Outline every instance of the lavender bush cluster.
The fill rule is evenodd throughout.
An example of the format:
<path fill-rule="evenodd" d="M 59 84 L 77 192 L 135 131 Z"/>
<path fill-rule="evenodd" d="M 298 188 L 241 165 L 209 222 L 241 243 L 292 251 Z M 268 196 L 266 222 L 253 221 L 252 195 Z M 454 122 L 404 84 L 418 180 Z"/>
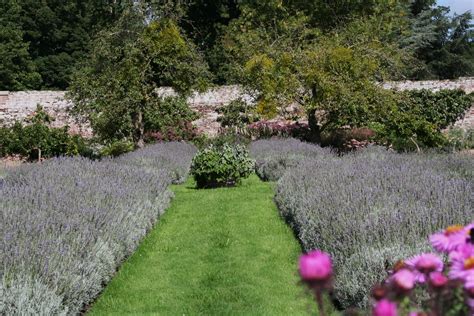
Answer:
<path fill-rule="evenodd" d="M 293 138 L 275 138 L 268 140 L 260 140 L 253 142 L 250 146 L 250 151 L 251 155 L 256 161 L 256 172 L 261 179 L 265 181 L 276 181 L 283 175 L 286 170 L 297 166 L 300 161 L 304 160 L 304 158 L 321 159 L 331 156 L 330 150 L 313 144 L 302 142 Z"/>
<path fill-rule="evenodd" d="M 387 271 L 396 261 L 430 249 L 425 238 L 433 232 L 453 224 L 466 224 L 472 220 L 474 200 L 473 184 L 474 160 L 470 156 L 450 155 L 416 155 L 391 153 L 379 148 L 373 148 L 339 158 L 305 159 L 279 180 L 275 199 L 282 214 L 294 229 L 305 250 L 320 249 L 333 255 L 336 276 L 335 295 L 344 308 L 356 305 L 363 307 L 368 303 L 367 296 L 372 285 L 383 280 L 387 276 Z"/>
<path fill-rule="evenodd" d="M 116 158 L 116 162 L 129 165 L 142 167 L 149 171 L 153 171 L 165 169 L 171 172 L 173 183 L 183 183 L 187 177 L 190 170 L 190 162 L 197 152 L 197 149 L 194 145 L 182 142 L 169 142 L 148 146 L 139 150 L 125 154 Z"/>
<path fill-rule="evenodd" d="M 82 158 L 57 158 L 38 165 L 25 165 L 7 173 L 0 188 L 0 315 L 59 315 L 80 313 L 84 306 L 93 300 L 112 276 L 121 262 L 135 250 L 140 240 L 158 219 L 169 203 L 172 193 L 167 189 L 170 183 L 185 176 L 192 159 L 193 148 L 184 144 L 161 144 L 115 160 L 92 161 Z M 173 162 L 153 158 L 153 154 L 159 157 L 175 157 Z M 146 157 L 140 160 L 140 153 Z"/>

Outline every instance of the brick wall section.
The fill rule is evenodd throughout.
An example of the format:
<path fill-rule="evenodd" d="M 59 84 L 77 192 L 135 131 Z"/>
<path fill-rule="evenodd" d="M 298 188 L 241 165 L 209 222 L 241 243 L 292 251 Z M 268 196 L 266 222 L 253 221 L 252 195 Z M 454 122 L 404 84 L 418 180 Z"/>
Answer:
<path fill-rule="evenodd" d="M 41 104 L 45 110 L 55 118 L 53 125 L 59 127 L 69 124 L 72 133 L 79 133 L 85 136 L 89 136 L 93 133 L 87 124 L 79 124 L 67 113 L 71 105 L 64 99 L 65 91 L 36 91 L 4 92 L 0 91 L 0 124 L 10 124 L 16 120 L 22 121 L 33 114 L 36 108 L 37 104 Z M 242 87 L 235 85 L 218 87 L 211 89 L 204 93 L 195 93 L 187 99 L 191 108 L 200 113 L 200 117 L 197 121 L 193 122 L 200 132 L 210 135 L 215 135 L 219 129 L 219 124 L 217 120 L 216 108 L 229 104 L 231 101 L 241 97 L 248 102 L 252 102 L 252 98 L 244 93 Z M 389 89 L 407 90 L 408 89 L 429 89 L 435 91 L 442 89 L 461 89 L 469 93 L 474 92 L 474 78 L 461 78 L 457 80 L 433 81 L 412 81 L 392 82 L 384 83 L 383 87 Z M 462 120 L 458 121 L 455 125 L 464 128 L 474 128 L 474 104 Z M 164 96 L 174 95 L 173 90 L 169 88 L 160 88 L 159 93 Z"/>

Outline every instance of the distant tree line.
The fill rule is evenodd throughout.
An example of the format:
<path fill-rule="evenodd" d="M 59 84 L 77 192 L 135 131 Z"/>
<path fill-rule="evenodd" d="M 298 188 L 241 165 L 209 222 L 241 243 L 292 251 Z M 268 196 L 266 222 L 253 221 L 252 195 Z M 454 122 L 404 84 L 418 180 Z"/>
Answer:
<path fill-rule="evenodd" d="M 90 54 L 94 41 L 100 32 L 118 24 L 124 12 L 137 5 L 147 5 L 147 18 L 151 20 L 169 19 L 174 22 L 188 41 L 192 43 L 203 57 L 212 75 L 211 81 L 218 84 L 241 83 L 244 65 L 251 57 L 266 51 L 281 51 L 294 46 L 299 48 L 353 26 L 354 36 L 360 37 L 369 36 L 372 31 L 377 32 L 380 45 L 399 50 L 411 57 L 410 62 L 397 69 L 394 78 L 429 79 L 440 79 L 474 75 L 474 32 L 471 25 L 472 17 L 470 12 L 451 17 L 448 8 L 435 6 L 435 0 L 363 0 L 332 1 L 328 0 L 272 0 L 264 1 L 242 0 L 144 0 L 140 1 L 126 0 L 0 0 L 0 90 L 50 89 L 66 89 L 70 85 L 72 74 L 80 63 Z M 354 27 L 357 20 L 360 25 Z"/>

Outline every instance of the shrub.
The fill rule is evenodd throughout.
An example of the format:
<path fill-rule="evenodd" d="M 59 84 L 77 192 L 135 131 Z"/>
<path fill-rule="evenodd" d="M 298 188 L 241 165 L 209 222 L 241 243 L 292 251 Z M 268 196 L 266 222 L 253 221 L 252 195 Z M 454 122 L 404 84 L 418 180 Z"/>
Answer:
<path fill-rule="evenodd" d="M 0 156 L 16 155 L 20 155 L 31 160 L 35 160 L 41 158 L 48 158 L 56 156 L 65 156 L 80 155 L 88 157 L 92 156 L 92 151 L 87 143 L 87 141 L 78 135 L 70 136 L 67 127 L 61 128 L 51 128 L 44 124 L 40 123 L 36 123 L 29 125 L 23 125 L 17 121 L 11 128 L 4 127 L 0 129 Z"/>
<path fill-rule="evenodd" d="M 100 151 L 100 155 L 104 157 L 110 156 L 113 157 L 117 157 L 123 154 L 133 151 L 135 147 L 133 142 L 129 140 L 123 139 L 125 140 L 116 140 L 109 143 L 103 147 Z"/>
<path fill-rule="evenodd" d="M 472 218 L 474 168 L 472 158 L 456 155 L 423 155 L 391 153 L 379 148 L 370 148 L 359 153 L 346 155 L 341 158 L 306 159 L 279 180 L 275 199 L 281 213 L 295 231 L 305 250 L 320 249 L 333 255 L 336 272 L 335 294 L 343 307 L 367 304 L 367 295 L 374 280 L 381 281 L 385 276 L 382 270 L 402 258 L 423 251 L 427 245 L 423 242 L 430 233 L 454 223 L 464 224 Z M 399 250 L 403 244 L 404 251 Z"/>
<path fill-rule="evenodd" d="M 309 127 L 307 123 L 303 123 L 297 122 L 293 123 L 281 121 L 258 121 L 247 126 L 246 133 L 253 139 L 262 139 L 276 137 L 292 137 L 304 140 L 308 138 L 309 131 Z"/>
<path fill-rule="evenodd" d="M 245 101 L 240 98 L 230 102 L 228 105 L 218 108 L 217 112 L 222 115 L 218 117 L 217 120 L 223 128 L 233 128 L 239 130 L 241 130 L 247 125 L 257 121 L 260 118 L 254 112 L 254 106 L 249 104 Z"/>
<path fill-rule="evenodd" d="M 92 152 L 86 140 L 78 135 L 69 135 L 68 131 L 68 127 L 58 128 L 53 128 L 48 125 L 53 120 L 39 105 L 34 115 L 30 120 L 29 124 L 25 125 L 19 122 L 10 127 L 0 127 L 0 157 L 11 155 L 20 155 L 31 160 L 42 158 L 48 158 L 56 156 L 65 156 L 80 155 L 88 157 L 92 157 Z"/>
<path fill-rule="evenodd" d="M 473 97 L 460 90 L 442 90 L 437 92 L 433 92 L 429 90 L 414 90 L 401 92 L 394 94 L 395 101 L 396 105 L 382 114 L 380 118 L 375 122 L 368 122 L 370 127 L 376 131 L 378 141 L 388 145 L 392 145 L 394 149 L 401 151 L 411 151 L 434 147 L 441 148 L 445 146 L 447 141 L 441 132 L 441 130 L 447 127 L 463 116 L 463 115 L 472 105 Z"/>
<path fill-rule="evenodd" d="M 220 147 L 212 145 L 205 149 L 198 152 L 198 154 L 194 157 L 192 162 L 191 173 L 194 177 L 198 188 L 209 188 L 223 186 L 233 186 L 239 183 L 242 178 L 246 178 L 252 173 L 254 165 L 254 161 L 250 158 L 247 150 L 244 146 L 238 145 L 230 145 L 226 144 Z"/>
<path fill-rule="evenodd" d="M 320 146 L 307 143 L 294 139 L 281 139 L 276 138 L 269 140 L 261 140 L 253 142 L 250 147 L 251 156 L 256 160 L 256 173 L 263 181 L 276 181 L 282 176 L 287 169 L 297 166 L 300 161 L 306 158 L 321 159 L 331 155 L 329 149 L 318 147 Z"/>
<path fill-rule="evenodd" d="M 375 138 L 375 132 L 368 128 L 352 128 L 342 129 L 342 128 L 330 132 L 321 134 L 321 142 L 322 146 L 330 146 L 339 150 L 343 152 L 360 149 L 368 146 Z"/>
<path fill-rule="evenodd" d="M 425 89 L 420 90 L 410 90 L 402 92 L 403 97 L 398 104 L 401 111 L 413 113 L 413 114 L 424 119 L 428 122 L 434 124 L 438 130 L 443 129 L 454 123 L 463 116 L 466 111 L 470 108 L 474 99 L 472 95 L 467 94 L 461 90 L 442 90 L 435 92 Z"/>
<path fill-rule="evenodd" d="M 190 108 L 185 97 L 165 97 L 155 104 L 146 109 L 144 114 L 146 135 L 147 141 L 172 141 L 191 140 L 195 138 L 197 134 L 196 128 L 190 123 L 200 116 Z"/>
<path fill-rule="evenodd" d="M 467 149 L 474 149 L 474 128 L 468 129 L 464 129 L 455 127 L 450 129 L 446 133 L 447 143 L 446 148 L 451 151 L 455 151 Z"/>
<path fill-rule="evenodd" d="M 43 315 L 77 315 L 101 292 L 103 287 L 114 274 L 119 264 L 134 251 L 142 238 L 164 211 L 173 195 L 167 188 L 173 179 L 166 165 L 161 165 L 162 169 L 151 170 L 150 165 L 130 159 L 105 159 L 96 162 L 82 158 L 55 158 L 38 165 L 23 165 L 8 172 L 0 184 L 0 215 L 2 219 L 0 235 L 0 315 L 26 314 Z M 191 156 L 184 156 L 173 163 L 182 165 L 183 170 L 189 168 Z M 156 153 L 162 151 L 171 156 L 173 147 L 156 145 L 153 149 Z M 177 145 L 177 158 L 182 145 Z"/>

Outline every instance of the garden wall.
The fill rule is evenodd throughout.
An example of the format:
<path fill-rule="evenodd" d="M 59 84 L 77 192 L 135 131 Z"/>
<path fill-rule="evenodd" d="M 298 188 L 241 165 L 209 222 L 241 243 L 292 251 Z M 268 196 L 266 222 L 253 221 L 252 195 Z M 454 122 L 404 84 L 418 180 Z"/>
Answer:
<path fill-rule="evenodd" d="M 68 113 L 68 108 L 72 105 L 65 100 L 65 91 L 24 91 L 16 92 L 0 91 L 0 124 L 10 124 L 16 120 L 23 121 L 34 113 L 37 104 L 41 104 L 46 111 L 56 119 L 52 125 L 57 127 L 69 125 L 72 133 L 79 133 L 85 136 L 90 136 L 92 132 L 89 126 L 85 123 L 77 123 Z M 243 92 L 242 87 L 234 85 L 213 88 L 204 93 L 195 93 L 187 99 L 191 107 L 202 116 L 194 123 L 198 130 L 209 135 L 213 135 L 217 133 L 220 125 L 217 121 L 217 115 L 216 108 L 227 104 L 237 98 L 242 97 L 248 101 L 251 101 L 251 97 Z M 442 89 L 461 89 L 468 93 L 474 92 L 474 77 L 455 80 L 431 81 L 410 81 L 392 82 L 384 83 L 383 87 L 389 89 L 391 88 L 400 90 L 419 89 L 429 89 L 434 91 Z M 474 128 L 474 105 L 466 114 L 464 118 L 454 125 L 465 128 Z M 163 95 L 173 95 L 173 90 L 169 88 L 161 88 L 159 92 Z"/>

